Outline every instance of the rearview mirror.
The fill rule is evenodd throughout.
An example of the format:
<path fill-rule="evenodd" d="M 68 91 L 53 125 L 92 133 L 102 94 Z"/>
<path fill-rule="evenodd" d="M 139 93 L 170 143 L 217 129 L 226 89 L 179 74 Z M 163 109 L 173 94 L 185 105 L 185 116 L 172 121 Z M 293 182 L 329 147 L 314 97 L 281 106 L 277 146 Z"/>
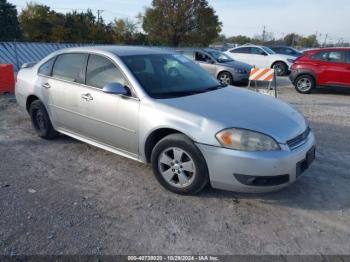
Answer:
<path fill-rule="evenodd" d="M 129 91 L 127 87 L 117 82 L 113 83 L 106 84 L 103 88 L 103 92 L 111 94 L 126 95 L 130 94 L 129 93 Z"/>

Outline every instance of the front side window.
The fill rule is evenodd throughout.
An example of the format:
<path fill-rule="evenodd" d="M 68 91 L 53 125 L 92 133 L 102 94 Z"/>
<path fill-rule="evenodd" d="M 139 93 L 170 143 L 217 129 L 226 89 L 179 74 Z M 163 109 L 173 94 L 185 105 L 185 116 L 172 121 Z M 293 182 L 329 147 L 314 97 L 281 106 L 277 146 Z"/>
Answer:
<path fill-rule="evenodd" d="M 55 59 L 56 58 L 53 58 L 49 60 L 42 65 L 40 67 L 38 71 L 39 74 L 46 76 L 50 76 L 51 74 L 52 67 L 54 63 Z"/>
<path fill-rule="evenodd" d="M 209 54 L 213 57 L 220 63 L 232 62 L 233 60 L 233 59 L 229 57 L 229 56 L 224 53 L 217 51 L 208 51 Z"/>
<path fill-rule="evenodd" d="M 66 80 L 74 82 L 81 82 L 82 77 L 81 76 L 82 67 L 83 67 L 85 59 L 85 54 L 62 54 L 64 55 L 59 55 L 53 67 L 52 74 L 52 76 L 57 78 Z"/>
<path fill-rule="evenodd" d="M 263 46 L 262 48 L 264 51 L 265 52 L 268 54 L 273 55 L 271 54 L 275 54 L 275 52 L 271 49 L 267 47 Z"/>
<path fill-rule="evenodd" d="M 140 55 L 122 56 L 121 58 L 147 93 L 154 98 L 167 98 L 190 95 L 198 93 L 205 92 L 221 87 L 220 82 L 200 67 L 184 56 L 175 54 L 151 54 L 149 55 Z M 148 69 L 148 66 L 151 66 L 152 70 Z"/>
<path fill-rule="evenodd" d="M 232 53 L 243 53 L 245 54 L 250 53 L 250 47 L 244 47 L 240 48 L 237 48 L 230 51 Z"/>
<path fill-rule="evenodd" d="M 195 60 L 197 61 L 206 62 L 210 62 L 211 60 L 211 59 L 207 54 L 200 52 L 196 52 L 195 55 Z"/>
<path fill-rule="evenodd" d="M 251 50 L 251 54 L 260 55 L 266 55 L 266 54 L 262 49 L 254 47 L 252 47 Z"/>
<path fill-rule="evenodd" d="M 97 55 L 90 55 L 87 66 L 86 75 L 86 85 L 87 85 L 103 89 L 102 88 L 106 85 L 110 83 L 119 83 L 123 85 L 127 85 L 126 81 L 119 69 L 108 59 L 104 57 Z"/>

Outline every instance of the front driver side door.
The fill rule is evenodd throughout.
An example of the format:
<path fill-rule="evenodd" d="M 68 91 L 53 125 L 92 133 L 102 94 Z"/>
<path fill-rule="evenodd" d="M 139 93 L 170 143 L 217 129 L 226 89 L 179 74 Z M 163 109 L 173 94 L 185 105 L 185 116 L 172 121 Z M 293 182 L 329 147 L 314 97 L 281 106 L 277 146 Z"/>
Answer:
<path fill-rule="evenodd" d="M 110 59 L 100 55 L 90 54 L 88 59 L 86 71 L 84 92 L 80 95 L 89 97 L 85 100 L 86 116 L 87 125 L 85 125 L 85 131 L 90 138 L 104 145 L 111 146 L 128 154 L 133 154 L 136 158 L 138 154 L 138 127 L 139 101 L 131 92 L 130 96 L 124 96 L 106 93 L 102 90 L 105 85 L 109 83 L 120 83 L 130 88 L 131 86 L 115 63 Z"/>
<path fill-rule="evenodd" d="M 217 69 L 215 63 L 215 61 L 208 55 L 202 52 L 198 51 L 196 52 L 195 53 L 195 57 L 196 63 L 197 61 L 199 65 L 208 72 L 215 77 L 216 77 L 216 73 Z"/>
<path fill-rule="evenodd" d="M 258 68 L 270 68 L 269 62 L 268 55 L 265 51 L 258 47 L 251 47 L 251 58 L 253 62 L 253 65 Z"/>

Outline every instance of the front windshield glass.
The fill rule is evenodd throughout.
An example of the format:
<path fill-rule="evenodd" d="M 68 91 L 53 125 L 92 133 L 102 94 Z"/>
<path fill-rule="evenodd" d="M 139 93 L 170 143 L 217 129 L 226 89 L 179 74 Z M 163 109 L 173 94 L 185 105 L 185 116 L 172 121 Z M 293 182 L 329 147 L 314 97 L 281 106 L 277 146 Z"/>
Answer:
<path fill-rule="evenodd" d="M 262 47 L 263 50 L 269 54 L 275 54 L 275 52 L 269 48 L 267 47 Z"/>
<path fill-rule="evenodd" d="M 222 87 L 219 81 L 213 77 L 200 67 L 184 56 L 176 54 L 152 54 L 148 55 L 140 55 L 122 56 L 121 58 L 148 94 L 154 98 L 168 98 L 182 96 L 191 95 L 216 89 Z"/>
<path fill-rule="evenodd" d="M 224 53 L 217 51 L 208 51 L 209 54 L 213 57 L 214 57 L 215 60 L 220 63 L 230 62 L 234 61 L 234 60 Z"/>

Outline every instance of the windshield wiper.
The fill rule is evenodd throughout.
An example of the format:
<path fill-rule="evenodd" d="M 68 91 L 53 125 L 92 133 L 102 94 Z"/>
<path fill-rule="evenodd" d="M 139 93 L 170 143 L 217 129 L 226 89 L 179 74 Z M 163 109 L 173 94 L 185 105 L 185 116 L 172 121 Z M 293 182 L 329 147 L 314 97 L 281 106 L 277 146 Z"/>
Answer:
<path fill-rule="evenodd" d="M 203 90 L 202 91 L 202 92 L 211 91 L 223 88 L 229 86 L 225 84 L 221 84 L 219 85 L 213 86 L 205 89 Z"/>
<path fill-rule="evenodd" d="M 227 87 L 227 85 L 221 84 L 220 85 L 216 85 L 205 89 L 198 90 L 180 91 L 167 92 L 159 93 L 155 94 L 157 93 L 151 94 L 153 95 L 159 97 L 157 96 L 165 97 L 169 97 L 186 96 L 203 93 Z"/>

